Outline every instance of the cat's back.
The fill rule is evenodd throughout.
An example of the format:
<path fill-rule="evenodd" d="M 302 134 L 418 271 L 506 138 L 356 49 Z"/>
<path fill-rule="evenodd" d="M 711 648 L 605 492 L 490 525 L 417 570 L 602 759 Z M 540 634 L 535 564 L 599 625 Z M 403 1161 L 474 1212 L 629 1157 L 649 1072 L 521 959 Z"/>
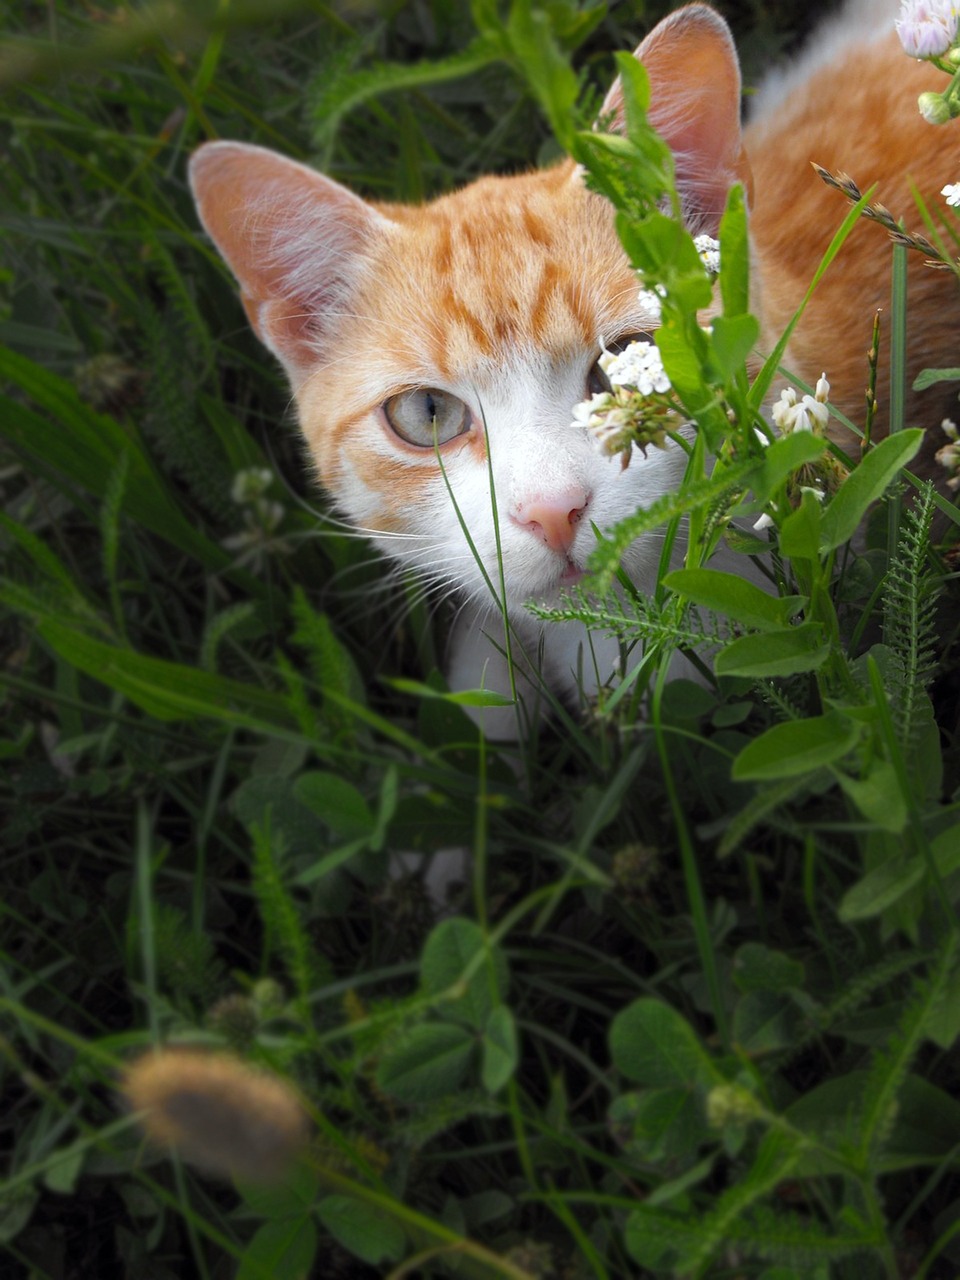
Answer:
<path fill-rule="evenodd" d="M 905 55 L 893 26 L 899 7 L 891 0 L 855 0 L 813 37 L 797 61 L 767 77 L 750 107 L 745 137 L 754 183 L 752 222 L 764 340 L 768 349 L 789 321 L 848 207 L 842 197 L 823 183 L 810 166 L 813 161 L 834 173 L 847 172 L 864 191 L 876 183 L 875 200 L 884 204 L 913 231 L 925 230 L 912 193 L 914 185 L 930 205 L 938 206 L 942 184 L 960 177 L 960 123 L 933 127 L 920 116 L 916 101 L 920 92 L 945 88 L 945 75 Z M 838 404 L 856 421 L 861 419 L 873 311 L 890 306 L 890 245 L 884 230 L 862 221 L 822 281 L 788 350 L 787 366 L 810 381 L 826 368 Z M 949 356 L 960 315 L 956 278 L 925 266 L 919 253 L 910 254 L 908 379 L 928 365 L 956 362 Z M 918 399 L 908 407 L 924 426 L 939 422 L 939 409 Z"/>

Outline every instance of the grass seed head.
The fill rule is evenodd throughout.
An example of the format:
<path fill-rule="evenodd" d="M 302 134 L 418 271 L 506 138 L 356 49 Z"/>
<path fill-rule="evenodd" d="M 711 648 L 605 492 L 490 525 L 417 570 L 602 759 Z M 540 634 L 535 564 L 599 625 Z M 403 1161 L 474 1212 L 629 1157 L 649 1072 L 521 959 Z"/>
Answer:
<path fill-rule="evenodd" d="M 139 1114 L 146 1137 L 158 1145 L 172 1145 L 186 1161 L 210 1173 L 262 1182 L 279 1180 L 307 1141 L 307 1118 L 293 1089 L 282 1080 L 268 1075 L 231 1055 L 176 1048 L 142 1056 L 126 1070 L 120 1089 L 129 1107 Z"/>

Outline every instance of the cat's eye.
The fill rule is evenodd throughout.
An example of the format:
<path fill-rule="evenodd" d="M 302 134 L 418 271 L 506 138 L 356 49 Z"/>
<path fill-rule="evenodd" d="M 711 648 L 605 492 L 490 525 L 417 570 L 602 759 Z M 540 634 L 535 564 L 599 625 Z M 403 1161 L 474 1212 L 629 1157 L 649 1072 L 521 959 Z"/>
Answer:
<path fill-rule="evenodd" d="M 396 434 L 409 443 L 421 447 L 432 447 L 436 444 L 444 444 L 469 429 L 471 419 L 468 407 L 461 399 L 443 390 L 432 388 L 422 388 L 399 393 L 386 401 L 383 410 L 389 424 Z"/>
<path fill-rule="evenodd" d="M 615 340 L 604 344 L 604 352 L 615 355 L 622 353 L 632 342 L 642 342 L 653 343 L 653 335 L 645 330 L 624 335 Z M 612 387 L 607 375 L 601 367 L 598 359 L 591 367 L 587 379 L 587 390 L 590 395 L 599 394 L 612 391 Z"/>

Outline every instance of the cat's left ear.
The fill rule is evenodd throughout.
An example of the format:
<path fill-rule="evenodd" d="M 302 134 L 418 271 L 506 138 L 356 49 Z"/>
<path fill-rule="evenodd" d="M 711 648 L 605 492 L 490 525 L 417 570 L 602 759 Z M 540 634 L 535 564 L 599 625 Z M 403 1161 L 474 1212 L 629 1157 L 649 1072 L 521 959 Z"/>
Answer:
<path fill-rule="evenodd" d="M 673 151 L 684 217 L 691 230 L 716 235 L 731 185 L 743 182 L 749 200 L 751 192 L 750 168 L 742 143 L 740 123 L 741 76 L 735 47 L 728 25 L 716 11 L 703 4 L 691 4 L 672 13 L 654 28 L 635 51 L 635 56 L 643 65 L 650 80 L 651 96 L 648 118 Z M 613 85 L 601 109 L 600 118 L 615 129 L 623 127 L 624 110 L 622 89 L 619 79 Z"/>

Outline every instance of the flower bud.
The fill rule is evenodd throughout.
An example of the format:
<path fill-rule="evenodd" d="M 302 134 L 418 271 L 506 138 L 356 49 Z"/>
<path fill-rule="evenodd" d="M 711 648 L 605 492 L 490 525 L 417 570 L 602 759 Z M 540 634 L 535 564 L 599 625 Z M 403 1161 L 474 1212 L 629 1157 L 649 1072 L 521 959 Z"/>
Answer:
<path fill-rule="evenodd" d="M 938 125 L 945 123 L 951 119 L 951 113 L 950 108 L 943 95 L 932 91 L 921 93 L 918 99 L 918 108 L 923 118 L 929 123 Z"/>

